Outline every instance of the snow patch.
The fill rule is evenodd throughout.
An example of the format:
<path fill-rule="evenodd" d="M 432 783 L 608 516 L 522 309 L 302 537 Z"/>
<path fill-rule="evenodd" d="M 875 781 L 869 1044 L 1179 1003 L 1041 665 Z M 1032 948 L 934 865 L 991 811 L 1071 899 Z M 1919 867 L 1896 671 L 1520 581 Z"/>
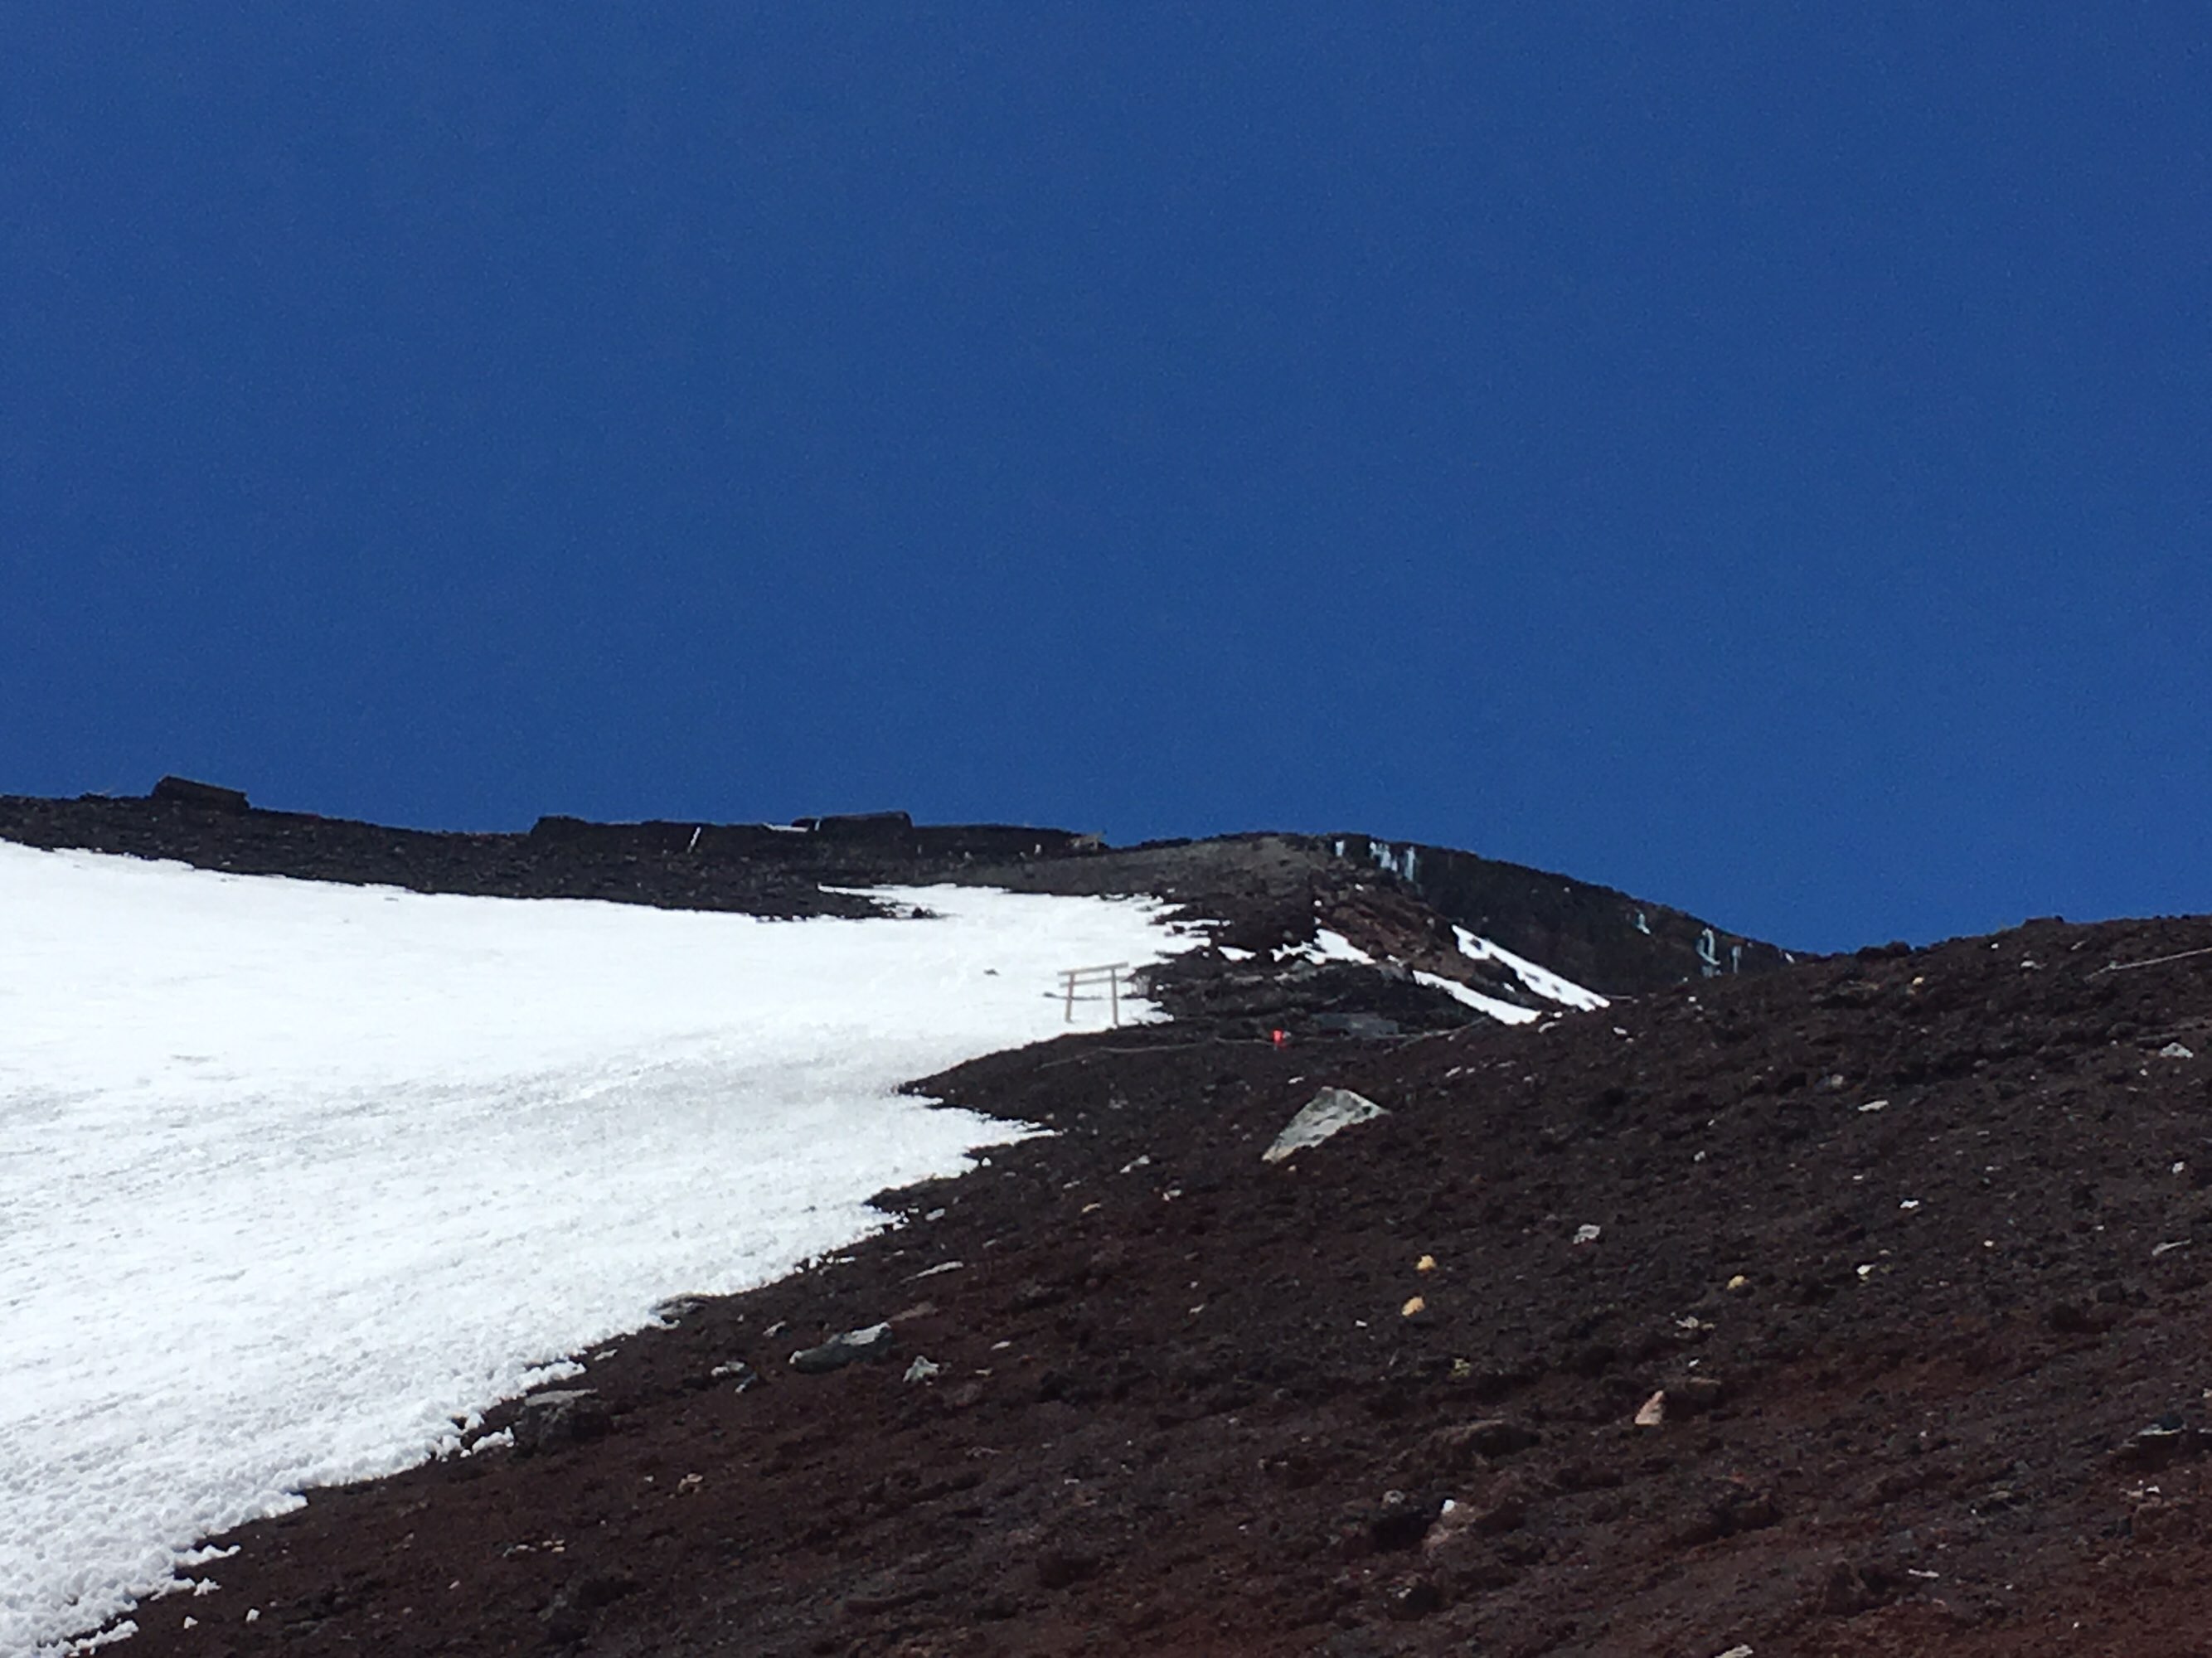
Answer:
<path fill-rule="evenodd" d="M 1608 999 L 1462 927 L 1453 929 L 1461 952 L 1474 961 L 1496 962 L 1511 971 L 1531 993 L 1560 1005 L 1582 1011 L 1595 1011 L 1609 1006 Z"/>
<path fill-rule="evenodd" d="M 0 1655 L 57 1651 L 202 1560 L 201 1539 L 298 1506 L 305 1487 L 368 1478 L 458 1450 L 472 1413 L 574 1370 L 545 1362 L 647 1324 L 669 1293 L 730 1293 L 768 1280 L 883 1226 L 868 1194 L 963 1169 L 971 1149 L 1019 1137 L 1021 1127 L 895 1094 L 900 1081 L 1065 1029 L 1053 975 L 1073 962 L 1152 962 L 1174 950 L 1158 903 L 948 888 L 892 890 L 880 896 L 936 919 L 778 921 L 578 901 L 507 901 L 216 874 L 177 865 L 0 845 Z"/>
<path fill-rule="evenodd" d="M 1318 928 L 1313 941 L 1279 945 L 1273 952 L 1273 959 L 1279 963 L 1291 960 L 1302 960 L 1317 963 L 1340 962 L 1360 965 L 1374 965 L 1374 957 L 1350 943 L 1344 934 L 1328 928 Z"/>
<path fill-rule="evenodd" d="M 1412 975 L 1418 983 L 1443 992 L 1468 1006 L 1508 1024 L 1525 1024 L 1541 1017 L 1539 1011 L 1486 996 L 1459 982 L 1432 973 L 1415 969 Z"/>

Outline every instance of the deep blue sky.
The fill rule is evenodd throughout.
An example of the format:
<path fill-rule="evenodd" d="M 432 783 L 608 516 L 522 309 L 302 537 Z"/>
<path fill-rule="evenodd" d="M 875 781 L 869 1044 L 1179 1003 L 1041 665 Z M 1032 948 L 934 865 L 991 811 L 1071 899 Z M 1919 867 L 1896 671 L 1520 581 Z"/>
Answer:
<path fill-rule="evenodd" d="M 1986 929 L 2022 918 L 2212 908 L 2212 15 L 2200 4 L 1039 4 L 117 3 L 33 0 L 0 14 L 0 792 L 141 791 L 166 769 L 240 785 L 263 803 L 456 829 L 524 826 L 538 812 L 744 818 L 898 805 L 933 819 L 1015 817 L 1137 837 L 1264 826 L 1370 829 L 1565 869 L 1808 948 Z"/>

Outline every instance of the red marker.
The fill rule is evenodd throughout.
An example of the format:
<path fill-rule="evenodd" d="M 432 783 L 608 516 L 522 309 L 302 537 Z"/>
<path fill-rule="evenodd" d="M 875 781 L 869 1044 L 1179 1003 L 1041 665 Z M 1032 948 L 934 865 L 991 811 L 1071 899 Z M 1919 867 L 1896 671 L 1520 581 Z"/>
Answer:
<path fill-rule="evenodd" d="M 1273 1046 L 1279 1048 L 1287 1043 L 1289 1034 L 1285 1029 L 1275 1029 L 1271 1031 L 1271 1040 Z"/>

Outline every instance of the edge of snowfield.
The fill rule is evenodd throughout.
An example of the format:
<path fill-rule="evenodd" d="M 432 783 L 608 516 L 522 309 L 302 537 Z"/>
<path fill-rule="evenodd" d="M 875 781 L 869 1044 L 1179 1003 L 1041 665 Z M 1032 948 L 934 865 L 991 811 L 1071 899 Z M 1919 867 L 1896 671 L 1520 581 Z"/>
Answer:
<path fill-rule="evenodd" d="M 972 1151 L 1030 1131 L 895 1092 L 901 1082 L 1066 1029 L 1054 979 L 1063 968 L 1155 962 L 1204 939 L 1168 925 L 1159 901 L 1022 895 L 969 887 L 878 890 L 933 919 L 776 920 L 581 901 L 463 897 L 216 873 L 167 863 L 0 847 L 0 1655 L 56 1651 L 153 1595 L 189 1588 L 201 1539 L 300 1505 L 303 1489 L 376 1477 L 451 1451 L 481 1411 L 554 1375 L 558 1357 L 646 1325 L 671 1295 L 736 1293 L 885 1225 L 869 1195 L 969 1166 Z"/>

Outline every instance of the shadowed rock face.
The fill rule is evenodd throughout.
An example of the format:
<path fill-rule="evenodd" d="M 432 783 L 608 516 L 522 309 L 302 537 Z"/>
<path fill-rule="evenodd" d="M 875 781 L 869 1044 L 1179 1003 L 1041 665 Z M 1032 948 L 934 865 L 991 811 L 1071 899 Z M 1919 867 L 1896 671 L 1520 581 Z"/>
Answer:
<path fill-rule="evenodd" d="M 1600 886 L 1454 849 L 1350 835 L 1329 839 L 1331 847 L 1397 876 L 1419 899 L 1448 920 L 1592 989 L 1635 993 L 1692 980 L 1770 971 L 1786 964 L 1786 954 L 1776 946 L 1719 927 L 1680 911 Z"/>

